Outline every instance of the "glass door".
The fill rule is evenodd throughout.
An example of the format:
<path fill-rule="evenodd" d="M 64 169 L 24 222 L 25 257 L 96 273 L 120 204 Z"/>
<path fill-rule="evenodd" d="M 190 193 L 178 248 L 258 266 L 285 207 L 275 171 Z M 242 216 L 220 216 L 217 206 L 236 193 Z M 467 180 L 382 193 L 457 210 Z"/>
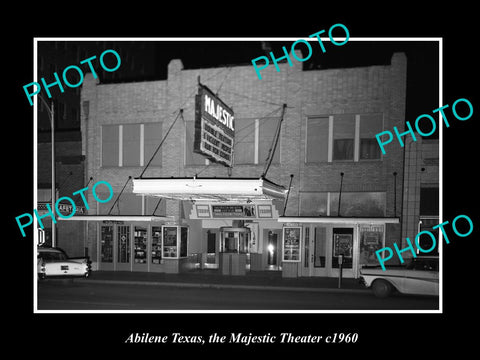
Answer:
<path fill-rule="evenodd" d="M 123 271 L 131 271 L 131 260 L 130 225 L 117 225 L 117 257 L 116 270 Z"/>
<path fill-rule="evenodd" d="M 114 227 L 111 225 L 103 225 L 100 229 L 100 260 L 99 258 L 100 266 L 100 270 L 114 270 Z"/>
<path fill-rule="evenodd" d="M 273 232 L 269 232 L 268 236 L 267 251 L 268 249 L 267 258 L 267 264 L 268 268 L 274 270 L 278 270 L 278 236 L 277 234 Z"/>
<path fill-rule="evenodd" d="M 327 259 L 326 255 L 327 251 L 327 228 L 311 224 L 304 227 L 304 239 L 303 248 L 302 269 L 302 276 L 327 276 L 327 265 L 326 263 Z"/>

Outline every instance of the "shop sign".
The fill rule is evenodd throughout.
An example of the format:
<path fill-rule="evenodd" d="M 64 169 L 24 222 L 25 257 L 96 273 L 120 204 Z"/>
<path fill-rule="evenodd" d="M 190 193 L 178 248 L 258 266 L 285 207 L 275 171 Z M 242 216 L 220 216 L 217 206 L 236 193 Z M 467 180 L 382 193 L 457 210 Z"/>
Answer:
<path fill-rule="evenodd" d="M 273 217 L 272 210 L 272 205 L 258 205 L 258 217 L 261 218 L 271 218 Z"/>
<path fill-rule="evenodd" d="M 301 227 L 283 227 L 283 262 L 301 262 L 300 255 L 300 247 L 301 231 Z"/>
<path fill-rule="evenodd" d="M 234 114 L 232 109 L 216 96 L 205 86 L 199 84 L 199 91 L 196 97 L 195 124 L 194 152 L 200 153 L 208 158 L 212 161 L 231 167 L 233 163 L 233 152 L 235 128 L 234 127 Z"/>
<path fill-rule="evenodd" d="M 256 218 L 256 212 L 255 205 L 212 205 L 212 212 L 213 218 Z"/>
<path fill-rule="evenodd" d="M 73 205 L 69 204 L 58 203 L 57 207 L 59 212 L 63 215 L 68 215 L 72 213 L 73 211 Z M 48 211 L 47 204 L 47 203 L 42 202 L 37 204 L 37 211 Z M 85 214 L 85 207 L 78 205 L 76 207 L 76 213 L 81 214 Z"/>
<path fill-rule="evenodd" d="M 278 212 L 272 204 L 253 204 L 233 204 L 229 205 L 225 204 L 194 204 L 190 216 L 191 219 L 272 219 L 278 217 Z"/>

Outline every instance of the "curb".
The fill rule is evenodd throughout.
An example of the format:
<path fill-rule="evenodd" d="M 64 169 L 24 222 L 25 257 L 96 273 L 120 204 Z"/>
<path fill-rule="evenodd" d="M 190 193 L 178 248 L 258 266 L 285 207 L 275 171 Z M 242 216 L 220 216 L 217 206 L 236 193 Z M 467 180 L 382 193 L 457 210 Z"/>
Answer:
<path fill-rule="evenodd" d="M 220 289 L 252 290 L 283 291 L 306 292 L 313 292 L 324 293 L 328 292 L 345 293 L 370 293 L 370 289 L 349 289 L 305 287 L 279 286 L 247 285 L 204 283 L 172 282 L 141 281 L 129 280 L 116 280 L 94 279 L 71 279 L 75 282 L 79 282 L 89 284 L 101 284 L 124 285 L 143 285 L 148 286 L 171 287 L 189 288 Z M 62 281 L 65 279 L 48 279 L 52 282 L 57 280 Z"/>

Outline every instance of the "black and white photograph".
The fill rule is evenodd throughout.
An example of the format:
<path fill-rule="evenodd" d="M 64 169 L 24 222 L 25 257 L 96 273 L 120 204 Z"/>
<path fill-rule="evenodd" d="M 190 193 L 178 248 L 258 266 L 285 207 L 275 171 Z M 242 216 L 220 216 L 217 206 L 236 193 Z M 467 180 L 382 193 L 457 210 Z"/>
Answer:
<path fill-rule="evenodd" d="M 169 31 L 96 31 L 35 31 L 21 38 L 26 55 L 16 68 L 26 66 L 14 81 L 21 117 L 15 125 L 29 134 L 13 141 L 18 148 L 16 166 L 21 168 L 22 183 L 31 198 L 16 202 L 9 215 L 14 241 L 21 245 L 22 311 L 35 327 L 45 323 L 47 337 L 68 344 L 85 331 L 85 343 L 123 348 L 131 352 L 172 348 L 193 350 L 230 348 L 273 351 L 276 355 L 293 346 L 328 351 L 407 346 L 402 334 L 433 341 L 459 312 L 463 315 L 476 301 L 473 267 L 477 217 L 473 199 L 477 196 L 473 149 L 478 95 L 470 89 L 479 72 L 473 68 L 471 25 L 455 28 L 412 23 L 404 32 L 399 19 L 383 29 L 359 24 L 358 19 L 319 15 L 318 22 L 285 28 L 270 21 L 267 31 L 223 31 L 214 27 L 207 32 Z M 65 331 L 83 319 L 85 326 Z"/>
<path fill-rule="evenodd" d="M 38 255 L 37 311 L 75 310 L 169 310 L 259 310 L 267 311 L 410 310 L 441 311 L 438 229 L 433 228 L 439 223 L 439 130 L 427 119 L 406 125 L 407 100 L 413 112 L 421 90 L 423 101 L 439 102 L 441 41 L 437 39 L 386 39 L 356 40 L 344 24 L 336 24 L 328 30 L 329 38 L 261 40 L 240 39 L 108 39 L 36 40 L 38 79 L 25 90 L 37 110 L 37 232 Z M 258 246 L 251 252 L 249 222 L 258 224 Z M 368 236 L 378 240 L 369 244 L 370 258 L 362 256 L 361 240 Z M 322 49 L 339 59 L 331 63 L 322 61 Z M 228 60 L 209 55 L 228 48 Z M 252 292 L 249 302 L 237 296 L 237 291 Z M 65 265 L 50 256 L 61 249 Z M 81 274 L 67 285 L 60 278 Z M 266 205 L 272 207 L 268 215 L 257 216 Z M 213 302 L 207 301 L 219 289 L 223 289 Z M 415 239 L 415 245 L 409 248 L 405 238 Z M 460 103 L 458 112 L 464 116 L 466 106 Z M 388 270 L 379 269 L 380 262 L 388 265 Z M 23 230 L 26 219 L 18 218 Z M 370 48 L 368 58 L 360 55 Z M 159 228 L 162 238 L 154 240 Z M 422 81 L 428 86 L 411 86 Z M 161 59 L 165 64 L 160 78 Z"/>

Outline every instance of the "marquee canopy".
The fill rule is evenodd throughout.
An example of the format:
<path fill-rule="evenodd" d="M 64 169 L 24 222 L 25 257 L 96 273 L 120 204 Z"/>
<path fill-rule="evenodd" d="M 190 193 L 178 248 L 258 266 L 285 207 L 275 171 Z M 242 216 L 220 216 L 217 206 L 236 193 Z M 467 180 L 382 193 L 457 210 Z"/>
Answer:
<path fill-rule="evenodd" d="M 202 200 L 213 202 L 236 201 L 246 201 L 284 199 L 287 194 L 287 190 L 282 186 L 263 178 L 258 179 L 246 178 L 137 178 L 133 180 L 133 193 L 179 200 L 189 200 L 193 201 Z"/>

